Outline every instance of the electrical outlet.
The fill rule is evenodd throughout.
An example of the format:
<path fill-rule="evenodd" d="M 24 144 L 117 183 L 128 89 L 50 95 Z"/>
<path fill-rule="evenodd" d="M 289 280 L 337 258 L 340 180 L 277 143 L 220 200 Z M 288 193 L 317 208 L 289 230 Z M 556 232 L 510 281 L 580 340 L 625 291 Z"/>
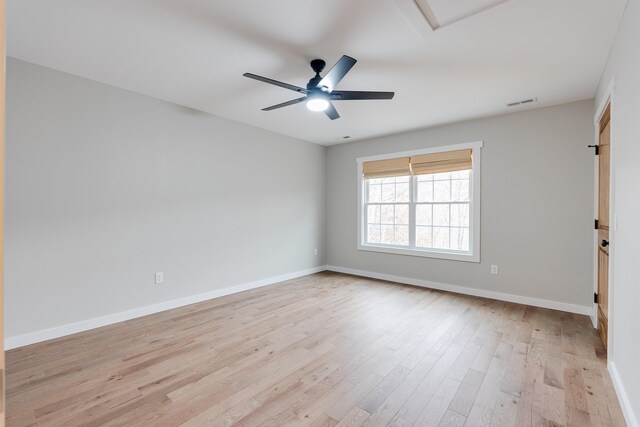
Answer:
<path fill-rule="evenodd" d="M 155 275 L 155 284 L 161 284 L 165 281 L 164 280 L 163 272 L 156 272 Z"/>
<path fill-rule="evenodd" d="M 498 266 L 496 265 L 491 265 L 491 274 L 493 275 L 497 275 L 498 273 Z"/>
<path fill-rule="evenodd" d="M 317 247 L 314 251 L 314 255 L 317 256 L 318 255 L 318 251 Z"/>

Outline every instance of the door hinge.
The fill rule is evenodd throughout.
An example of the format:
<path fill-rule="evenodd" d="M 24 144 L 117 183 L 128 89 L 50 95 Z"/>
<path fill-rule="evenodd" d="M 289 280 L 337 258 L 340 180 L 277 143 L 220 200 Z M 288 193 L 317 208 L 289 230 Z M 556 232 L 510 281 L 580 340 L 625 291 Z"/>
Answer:
<path fill-rule="evenodd" d="M 599 223 L 598 219 L 595 219 L 594 222 L 594 227 L 597 231 L 599 228 Z"/>
<path fill-rule="evenodd" d="M 598 302 L 598 294 L 594 292 L 594 303 L 597 304 Z"/>
<path fill-rule="evenodd" d="M 599 145 L 588 145 L 589 148 L 594 148 L 595 150 L 595 154 L 596 156 L 599 155 Z"/>

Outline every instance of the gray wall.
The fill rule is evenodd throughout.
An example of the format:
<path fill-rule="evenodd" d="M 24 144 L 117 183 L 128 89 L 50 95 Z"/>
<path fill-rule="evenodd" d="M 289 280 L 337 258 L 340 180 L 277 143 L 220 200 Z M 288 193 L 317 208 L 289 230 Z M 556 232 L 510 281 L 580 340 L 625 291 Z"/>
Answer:
<path fill-rule="evenodd" d="M 640 426 L 640 370 L 637 365 L 640 352 L 640 317 L 637 312 L 640 302 L 640 286 L 638 276 L 638 265 L 640 258 L 640 156 L 640 59 L 639 53 L 640 37 L 640 1 L 629 0 L 621 26 L 600 83 L 595 102 L 598 107 L 606 96 L 611 78 L 615 78 L 615 90 L 613 103 L 611 128 L 612 136 L 612 208 L 618 219 L 618 229 L 610 234 L 612 279 L 610 286 L 611 307 L 609 321 L 611 345 L 609 349 L 609 360 L 618 374 L 622 388 L 627 400 L 629 411 L 627 415 L 634 418 L 635 426 Z"/>
<path fill-rule="evenodd" d="M 585 306 L 590 306 L 593 288 L 593 202 L 594 162 L 592 150 L 585 148 L 593 139 L 593 101 L 584 101 L 559 106 L 506 115 L 330 147 L 327 158 L 327 263 L 331 265 L 400 276 Z M 356 157 L 366 156 L 436 146 L 469 142 L 483 140 L 481 182 L 481 264 L 361 251 L 356 249 L 357 211 Z M 490 275 L 490 264 L 499 264 L 499 276 Z"/>
<path fill-rule="evenodd" d="M 324 264 L 325 147 L 304 142 L 10 58 L 7 71 L 6 226 L 6 336 L 10 337 L 309 268 Z M 155 271 L 165 272 L 165 283 L 157 286 L 153 283 Z M 320 256 L 314 256 L 314 248 L 320 248 Z"/>

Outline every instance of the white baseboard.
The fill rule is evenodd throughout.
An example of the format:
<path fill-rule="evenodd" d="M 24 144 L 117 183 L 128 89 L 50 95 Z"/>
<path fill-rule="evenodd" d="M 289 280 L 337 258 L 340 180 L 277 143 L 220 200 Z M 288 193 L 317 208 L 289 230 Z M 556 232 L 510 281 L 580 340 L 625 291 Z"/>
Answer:
<path fill-rule="evenodd" d="M 619 401 L 628 427 L 640 427 L 640 425 L 631 405 L 631 403 L 624 387 L 617 369 L 613 361 L 608 360 L 608 369 Z"/>
<path fill-rule="evenodd" d="M 6 338 L 4 342 L 6 351 L 12 349 L 64 336 L 148 315 L 208 300 L 289 280 L 326 270 L 325 266 L 317 267 L 298 271 L 243 284 L 238 285 L 173 300 L 99 317 L 16 336 Z"/>
<path fill-rule="evenodd" d="M 598 328 L 597 319 L 597 304 L 593 304 L 592 311 L 591 315 L 590 316 L 592 324 L 594 329 L 596 329 Z"/>
<path fill-rule="evenodd" d="M 588 315 L 593 315 L 591 307 L 570 304 L 472 288 L 429 281 L 329 265 L 312 268 L 221 289 L 121 312 L 16 336 L 5 338 L 5 349 L 8 350 L 116 323 L 216 298 L 285 281 L 326 270 L 429 288 L 529 305 Z"/>
<path fill-rule="evenodd" d="M 510 294 L 466 287 L 430 281 L 367 271 L 330 265 L 327 265 L 326 269 L 332 271 L 400 283 L 463 294 L 488 298 L 551 309 L 592 316 L 592 307 L 571 304 L 541 299 Z"/>

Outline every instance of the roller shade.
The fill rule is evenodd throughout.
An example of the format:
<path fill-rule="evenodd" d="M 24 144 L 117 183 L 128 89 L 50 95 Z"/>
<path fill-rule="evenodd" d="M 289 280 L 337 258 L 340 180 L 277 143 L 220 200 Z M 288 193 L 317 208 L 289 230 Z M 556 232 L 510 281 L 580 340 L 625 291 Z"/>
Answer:
<path fill-rule="evenodd" d="M 466 170 L 472 169 L 472 149 L 461 150 L 434 153 L 415 156 L 410 157 L 411 168 L 414 175 L 432 174 Z"/>
<path fill-rule="evenodd" d="M 401 157 L 403 158 L 388 159 L 384 160 L 364 162 L 362 166 L 363 175 L 365 179 L 390 177 L 399 176 L 405 176 L 410 175 L 411 171 L 409 162 L 411 158 L 407 157 Z"/>

